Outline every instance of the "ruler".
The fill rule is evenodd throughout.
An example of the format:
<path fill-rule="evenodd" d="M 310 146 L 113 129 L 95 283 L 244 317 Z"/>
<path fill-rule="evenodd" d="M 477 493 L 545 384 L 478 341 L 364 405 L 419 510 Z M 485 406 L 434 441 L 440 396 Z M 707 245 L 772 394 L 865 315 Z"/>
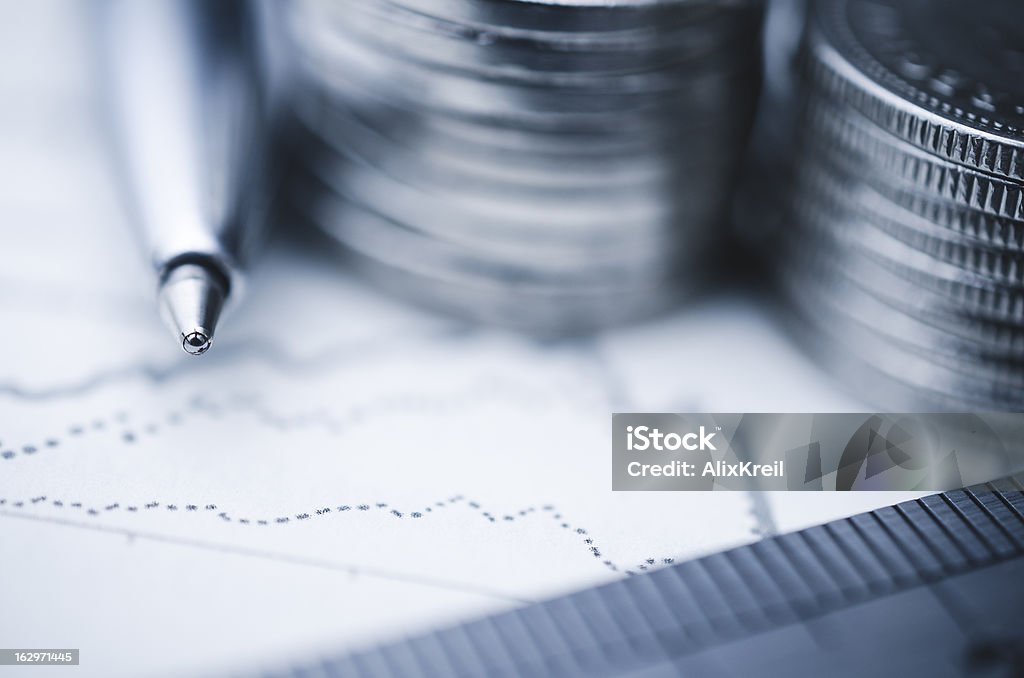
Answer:
<path fill-rule="evenodd" d="M 392 678 L 447 676 L 777 676 L 946 675 L 1024 676 L 1024 475 L 910 501 L 765 540 L 488 617 L 293 669 L 287 675 Z"/>

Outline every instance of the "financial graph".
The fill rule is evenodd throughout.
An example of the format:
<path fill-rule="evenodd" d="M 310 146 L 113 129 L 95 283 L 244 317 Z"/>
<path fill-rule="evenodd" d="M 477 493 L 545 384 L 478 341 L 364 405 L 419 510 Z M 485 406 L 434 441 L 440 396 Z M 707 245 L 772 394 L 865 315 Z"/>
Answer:
<path fill-rule="evenodd" d="M 381 426 L 401 426 L 402 418 L 415 417 L 438 421 L 446 417 L 473 416 L 474 408 L 489 404 L 499 411 L 530 409 L 549 398 L 551 393 L 527 382 L 517 383 L 505 375 L 478 376 L 456 389 L 437 387 L 385 391 L 341 408 L 324 407 L 282 410 L 257 393 L 194 394 L 183 401 L 176 396 L 172 406 L 134 411 L 128 407 L 110 407 L 79 413 L 76 407 L 66 421 L 50 420 L 46 429 L 31 437 L 0 441 L 0 456 L 11 468 L 30 475 L 31 469 L 17 469 L 18 464 L 29 464 L 48 457 L 75 456 L 86 450 L 103 449 L 102 454 L 126 455 L 141 447 L 160 447 L 169 436 L 186 436 L 192 424 L 218 425 L 222 430 L 265 428 L 283 436 L 310 431 L 320 439 L 344 441 L 350 432 Z M 228 506 L 216 497 L 150 497 L 145 501 L 126 501 L 116 496 L 100 496 L 86 503 L 74 497 L 48 493 L 35 496 L 0 496 L 0 507 L 15 509 L 49 509 L 51 515 L 76 515 L 100 518 L 116 513 L 143 516 L 159 512 L 247 527 L 272 527 L 276 529 L 306 521 L 356 519 L 370 513 L 382 513 L 396 520 L 416 521 L 447 520 L 444 509 L 454 509 L 498 528 L 517 522 L 533 522 L 533 529 L 558 531 L 611 572 L 634 573 L 673 562 L 675 554 L 653 552 L 622 560 L 611 558 L 585 524 L 564 514 L 558 505 L 550 502 L 494 508 L 474 495 L 458 494 L 437 497 L 417 505 L 402 504 L 372 496 L 337 497 L 317 504 L 297 503 L 284 512 L 268 513 L 257 504 Z M 102 390 L 117 392 L 127 383 L 135 382 L 156 392 L 189 380 L 194 364 L 185 363 L 182 370 L 140 365 L 93 374 L 74 382 L 33 390 L 23 385 L 5 384 L 3 390 L 11 398 L 29 403 L 58 403 L 58 408 Z M 343 350 L 331 350 L 305 360 L 289 357 L 281 350 L 242 351 L 223 361 L 223 370 L 245 369 L 256 362 L 292 382 L 303 380 L 304 369 L 313 374 L 335 369 L 344 381 L 346 362 L 362 347 L 346 343 Z M 437 339 L 448 350 L 468 340 L 441 334 Z M 361 367 L 386 355 L 374 357 L 361 351 Z M 585 402 L 588 397 L 572 396 Z"/>

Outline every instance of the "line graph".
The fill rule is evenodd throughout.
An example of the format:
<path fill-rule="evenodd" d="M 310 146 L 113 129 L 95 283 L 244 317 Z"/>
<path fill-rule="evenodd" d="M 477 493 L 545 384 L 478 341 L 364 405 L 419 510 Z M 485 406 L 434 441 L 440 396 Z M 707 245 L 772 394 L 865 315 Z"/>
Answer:
<path fill-rule="evenodd" d="M 509 493 L 469 475 L 443 485 L 422 475 L 422 486 L 368 491 L 360 484 L 302 495 L 294 481 L 269 505 L 255 493 L 235 492 L 221 484 L 183 480 L 197 469 L 175 464 L 170 452 L 194 433 L 211 436 L 210 452 L 227 451 L 240 433 L 249 441 L 263 438 L 311 453 L 296 461 L 337 474 L 345 468 L 344 454 L 373 432 L 358 429 L 386 424 L 399 433 L 413 417 L 411 429 L 420 433 L 433 418 L 440 429 L 453 415 L 466 415 L 485 425 L 511 417 L 517 422 L 553 421 L 531 413 L 558 409 L 568 427 L 580 425 L 597 434 L 612 411 L 630 409 L 629 374 L 617 372 L 590 340 L 552 346 L 514 342 L 513 363 L 496 368 L 490 353 L 477 349 L 478 332 L 451 327 L 432 334 L 437 356 L 467 356 L 479 366 L 450 380 L 431 378 L 437 368 L 416 371 L 408 381 L 372 383 L 374 372 L 411 348 L 429 355 L 422 334 L 339 341 L 315 351 L 298 351 L 270 342 L 222 347 L 225 358 L 215 363 L 136 363 L 47 386 L 9 380 L 0 384 L 0 400 L 18 401 L 31 416 L 0 429 L 0 471 L 14 471 L 0 486 L 0 519 L 7 523 L 48 524 L 81 533 L 96 550 L 127 563 L 137 562 L 130 542 L 143 539 L 196 550 L 181 557 L 218 572 L 219 552 L 254 559 L 238 566 L 243 573 L 279 562 L 291 578 L 304 579 L 302 567 L 341 573 L 338 584 L 364 590 L 392 589 L 455 602 L 459 592 L 485 596 L 506 605 L 548 596 L 552 591 L 656 571 L 722 540 L 747 540 L 765 533 L 756 498 L 735 497 L 720 537 L 707 538 L 696 523 L 681 524 L 677 507 L 639 497 L 630 502 L 599 504 L 605 487 L 591 481 Z M 131 472 L 84 488 L 60 475 L 62 468 L 86 469 L 95 462 L 127 460 L 116 467 Z M 572 460 L 604 466 L 599 435 L 591 435 L 587 445 L 563 448 Z M 165 469 L 188 469 L 173 483 L 154 482 L 137 471 L 154 459 Z M 654 506 L 669 506 L 657 519 L 674 528 L 660 536 L 654 528 L 637 537 L 633 521 L 650 517 Z M 254 375 L 222 392 L 201 391 L 209 370 L 217 379 L 235 373 Z M 396 433 L 387 440 L 394 450 L 421 444 L 412 434 Z M 431 487 L 460 490 L 431 502 L 409 503 L 407 497 L 431 498 Z M 274 455 L 237 459 L 256 468 Z M 102 533 L 127 536 L 128 542 L 101 538 Z M 420 584 L 422 593 L 413 588 L 375 580 Z M 52 532 L 53 548 L 59 550 L 60 532 Z M 25 485 L 13 480 L 21 473 L 32 479 Z M 505 458 L 515 457 L 521 447 L 510 447 Z M 493 552 L 513 556 L 491 562 Z M 56 482 L 48 482 L 45 473 L 55 470 Z M 559 363 L 562 349 L 571 359 Z M 347 581 L 350 574 L 370 578 Z"/>
<path fill-rule="evenodd" d="M 341 367 L 347 362 L 365 362 L 384 358 L 405 346 L 421 346 L 436 342 L 450 343 L 469 338 L 472 332 L 462 324 L 451 324 L 426 332 L 420 325 L 410 332 L 398 327 L 383 335 L 364 339 L 343 339 L 319 350 L 306 353 L 291 351 L 282 344 L 258 337 L 248 337 L 243 341 L 224 341 L 218 353 L 201 361 L 176 359 L 165 362 L 136 362 L 101 369 L 66 383 L 44 386 L 34 386 L 12 379 L 0 380 L 0 394 L 27 401 L 42 401 L 82 396 L 103 387 L 122 382 L 137 380 L 155 384 L 163 384 L 205 371 L 248 363 L 258 363 L 297 377 L 321 370 Z"/>
<path fill-rule="evenodd" d="M 98 532 L 122 535 L 132 540 L 141 539 L 190 547 L 206 551 L 230 553 L 284 563 L 330 570 L 352 575 L 365 575 L 483 595 L 492 598 L 517 603 L 532 602 L 528 599 L 490 588 L 469 584 L 463 581 L 373 566 L 270 550 L 257 547 L 229 544 L 198 538 L 185 537 L 137 528 L 128 528 L 105 525 L 90 521 L 71 518 L 45 516 L 7 510 L 0 506 L 0 516 L 12 519 L 33 521 Z"/>
<path fill-rule="evenodd" d="M 483 375 L 462 388 L 439 392 L 437 387 L 388 391 L 338 409 L 328 407 L 280 409 L 256 391 L 217 396 L 195 395 L 155 413 L 150 407 L 137 412 L 120 406 L 94 417 L 83 417 L 17 447 L 0 447 L 0 461 L 32 457 L 70 446 L 88 437 L 102 435 L 112 442 L 127 446 L 146 444 L 170 429 L 178 429 L 195 421 L 235 418 L 282 432 L 310 430 L 340 438 L 356 428 L 371 425 L 383 419 L 413 415 L 430 416 L 459 413 L 469 406 L 489 404 L 520 411 L 542 409 L 559 394 L 500 374 Z M 396 520 L 417 521 L 436 518 L 444 509 L 459 506 L 495 526 L 540 518 L 539 523 L 564 534 L 609 572 L 628 576 L 671 564 L 678 554 L 639 558 L 610 558 L 587 528 L 567 520 L 554 504 L 532 505 L 509 512 L 495 512 L 462 495 L 449 496 L 424 506 L 402 507 L 383 501 L 333 502 L 273 515 L 222 506 L 216 501 L 169 501 L 165 499 L 128 503 L 114 499 L 91 503 L 39 495 L 28 498 L 0 497 L 0 507 L 22 512 L 45 506 L 63 514 L 75 514 L 94 522 L 114 513 L 140 515 L 162 512 L 183 516 L 192 515 L 257 531 L 332 519 L 382 513 Z M 340 342 L 320 352 L 299 357 L 269 343 L 230 360 L 265 363 L 284 373 L 289 380 L 302 381 L 303 373 L 314 374 L 327 370 L 343 373 L 354 354 L 363 362 L 369 345 L 377 349 L 374 360 L 390 355 L 406 342 L 399 340 L 385 348 L 386 342 Z M 593 369 L 589 395 L 576 391 L 564 400 L 593 413 L 595 403 L 628 410 L 629 404 L 619 378 L 590 344 L 584 344 L 584 354 Z M 186 372 L 160 371 L 146 365 L 102 374 L 57 389 L 32 391 L 30 402 L 72 397 L 81 391 L 110 386 L 123 379 L 141 379 L 161 390 L 172 380 L 186 377 Z M 763 537 L 771 520 L 763 515 L 767 505 L 751 494 L 750 514 L 754 520 L 753 533 Z M 440 342 L 466 340 L 467 333 L 438 333 Z"/>
<path fill-rule="evenodd" d="M 336 438 L 383 419 L 413 415 L 430 416 L 457 413 L 469 406 L 495 405 L 517 411 L 543 408 L 555 397 L 591 413 L 629 408 L 628 393 L 622 386 L 624 379 L 606 362 L 594 343 L 586 340 L 570 347 L 583 364 L 588 392 L 581 391 L 579 383 L 563 394 L 500 374 L 483 375 L 463 388 L 439 392 L 435 384 L 385 392 L 342 408 L 322 407 L 281 408 L 256 391 L 216 396 L 194 395 L 162 409 L 115 407 L 94 417 L 81 417 L 20 445 L 0 445 L 0 461 L 25 459 L 74 445 L 88 437 L 105 436 L 106 440 L 126 446 L 145 444 L 166 432 L 201 420 L 240 419 L 281 432 L 313 430 Z M 127 514 L 137 516 L 162 513 L 233 525 L 255 532 L 282 529 L 289 526 L 375 514 L 403 521 L 433 520 L 456 505 L 495 526 L 536 520 L 537 529 L 553 529 L 579 545 L 581 552 L 611 573 L 628 576 L 671 564 L 678 555 L 610 557 L 586 527 L 568 520 L 554 504 L 531 505 L 508 512 L 496 512 L 462 495 L 449 496 L 424 506 L 404 507 L 381 501 L 334 502 L 273 514 L 222 506 L 216 501 L 155 500 L 131 503 L 113 499 L 89 503 L 41 494 L 28 498 L 0 497 L 0 510 L 7 509 L 6 515 L 38 515 L 43 507 L 62 516 L 77 515 L 87 523 L 102 524 L 104 516 Z M 301 384 L 305 377 L 331 372 L 342 378 L 351 363 L 384 360 L 412 344 L 422 347 L 422 337 L 410 339 L 398 332 L 387 339 L 338 342 L 318 351 L 299 354 L 267 341 L 241 347 L 211 369 L 264 365 L 279 373 L 288 382 Z M 67 400 L 108 387 L 116 395 L 120 383 L 141 380 L 157 393 L 177 382 L 184 387 L 197 362 L 165 367 L 145 363 L 104 371 L 57 386 L 35 389 L 11 382 L 0 383 L 0 395 L 36 403 Z M 430 336 L 449 350 L 458 350 L 459 342 L 472 342 L 476 332 L 450 326 Z M 764 534 L 763 507 L 752 501 L 750 510 L 756 534 Z M 542 353 L 551 347 L 534 345 Z"/>
<path fill-rule="evenodd" d="M 10 499 L 0 496 L 0 509 L 7 508 L 19 510 L 43 506 L 57 509 L 64 513 L 75 513 L 93 518 L 114 512 L 132 514 L 161 511 L 177 514 L 191 514 L 248 527 L 278 527 L 337 516 L 355 516 L 360 514 L 381 513 L 398 520 L 405 519 L 416 520 L 435 516 L 450 508 L 463 508 L 494 525 L 507 524 L 532 518 L 539 519 L 578 541 L 586 552 L 611 571 L 631 575 L 674 563 L 674 557 L 649 557 L 630 567 L 625 567 L 606 557 L 589 531 L 569 521 L 554 505 L 530 506 L 509 512 L 497 512 L 486 508 L 481 502 L 457 495 L 437 500 L 414 510 L 400 509 L 386 502 L 363 502 L 323 505 L 288 514 L 255 518 L 239 515 L 214 503 L 192 502 L 160 502 L 128 503 L 114 502 L 93 506 L 84 503 L 40 495 L 26 499 Z"/>
<path fill-rule="evenodd" d="M 159 434 L 163 429 L 179 427 L 196 418 L 218 419 L 226 416 L 246 416 L 258 424 L 281 431 L 315 428 L 333 436 L 339 436 L 356 427 L 369 425 L 380 419 L 411 414 L 434 414 L 453 413 L 468 405 L 500 404 L 524 408 L 538 408 L 551 399 L 552 395 L 494 375 L 485 375 L 463 389 L 429 393 L 412 389 L 394 392 L 354 404 L 338 412 L 323 408 L 285 413 L 266 404 L 259 393 L 238 393 L 217 397 L 196 393 L 181 406 L 170 407 L 155 416 L 152 412 L 143 417 L 134 416 L 125 408 L 91 417 L 80 417 L 61 428 L 18 446 L 4 446 L 0 440 L 0 460 L 11 460 L 18 456 L 27 457 L 95 434 L 115 432 L 120 443 L 133 444 Z"/>

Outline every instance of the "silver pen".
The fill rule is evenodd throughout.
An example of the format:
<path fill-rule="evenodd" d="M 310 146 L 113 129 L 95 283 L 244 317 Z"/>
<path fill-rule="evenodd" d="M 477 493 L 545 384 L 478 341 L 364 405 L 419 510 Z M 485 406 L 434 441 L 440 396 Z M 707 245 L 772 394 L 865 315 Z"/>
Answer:
<path fill-rule="evenodd" d="M 255 21 L 245 2 L 234 0 L 104 0 L 98 13 L 104 92 L 109 109 L 108 121 L 122 183 L 149 262 L 157 276 L 159 310 L 187 353 L 199 356 L 210 348 L 223 308 L 240 295 L 241 272 L 263 225 L 255 206 L 261 202 L 267 110 L 258 75 Z"/>

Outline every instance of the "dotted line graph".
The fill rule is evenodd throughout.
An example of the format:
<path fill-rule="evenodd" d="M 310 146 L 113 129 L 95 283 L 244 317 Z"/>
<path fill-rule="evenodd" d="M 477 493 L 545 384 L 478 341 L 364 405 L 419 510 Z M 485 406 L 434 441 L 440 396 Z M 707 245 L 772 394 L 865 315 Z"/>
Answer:
<path fill-rule="evenodd" d="M 517 406 L 540 407 L 537 392 L 495 379 L 484 379 L 469 388 L 442 396 L 413 393 L 392 394 L 353 406 L 338 415 L 320 410 L 284 415 L 270 408 L 253 396 L 238 395 L 217 401 L 205 396 L 195 396 L 183 407 L 169 409 L 161 416 L 135 421 L 128 412 L 120 410 L 109 415 L 79 421 L 66 427 L 62 434 L 49 436 L 36 443 L 24 444 L 19 450 L 0 448 L 0 460 L 34 455 L 42 450 L 55 448 L 88 435 L 112 432 L 122 444 L 131 445 L 158 434 L 165 428 L 177 427 L 196 417 L 220 418 L 226 414 L 247 414 L 263 425 L 280 430 L 314 427 L 339 436 L 353 427 L 364 425 L 376 418 L 410 413 L 433 414 L 455 410 L 470 403 L 479 403 L 483 399 L 514 401 Z M 124 505 L 118 502 L 107 503 L 99 508 L 86 507 L 80 502 L 69 502 L 57 499 L 50 500 L 51 506 L 81 511 L 90 516 L 98 516 L 105 512 L 143 513 L 161 509 L 171 512 L 208 513 L 225 522 L 256 526 L 285 525 L 334 514 L 386 511 L 396 518 L 422 518 L 446 506 L 464 501 L 461 495 L 412 511 L 402 511 L 382 502 L 323 506 L 293 514 L 265 518 L 237 517 L 218 509 L 216 504 L 150 502 L 139 505 Z M 631 567 L 624 567 L 603 556 L 601 549 L 582 527 L 572 526 L 553 506 L 547 505 L 541 509 L 564 530 L 575 533 L 588 551 L 610 571 L 630 575 L 671 564 L 675 559 L 649 557 Z M 509 522 L 526 517 L 537 510 L 532 506 L 510 514 L 496 515 L 484 509 L 476 501 L 465 501 L 465 505 L 474 510 L 491 523 Z M 0 507 L 21 508 L 46 501 L 47 497 L 37 497 L 27 501 L 8 501 L 0 497 Z M 754 533 L 763 536 L 765 531 L 755 501 L 750 510 L 755 521 Z"/>
<path fill-rule="evenodd" d="M 496 513 L 484 508 L 480 502 L 456 495 L 437 501 L 418 510 L 407 511 L 398 509 L 385 502 L 327 505 L 292 514 L 258 518 L 237 516 L 212 503 L 164 503 L 157 501 L 125 504 L 114 502 L 95 507 L 79 501 L 53 498 L 43 495 L 24 500 L 0 497 L 0 508 L 24 509 L 42 505 L 96 517 L 115 512 L 134 514 L 159 511 L 189 514 L 201 514 L 216 518 L 223 522 L 246 526 L 268 527 L 294 524 L 334 515 L 384 513 L 396 519 L 424 519 L 447 508 L 461 506 L 477 514 L 490 524 L 510 523 L 537 515 L 550 519 L 562 530 L 576 538 L 593 558 L 598 559 L 609 571 L 631 575 L 658 567 L 673 564 L 674 558 L 647 558 L 630 568 L 623 567 L 604 556 L 600 548 L 587 529 L 570 523 L 554 505 L 531 506 L 509 513 Z"/>
<path fill-rule="evenodd" d="M 255 396 L 240 394 L 217 399 L 199 395 L 192 397 L 185 406 L 166 410 L 163 414 L 136 421 L 127 411 L 119 410 L 111 414 L 79 420 L 65 427 L 62 431 L 19 446 L 4 446 L 0 439 L 0 460 L 10 460 L 20 456 L 32 456 L 44 450 L 55 448 L 86 436 L 115 431 L 121 443 L 132 444 L 156 435 L 165 429 L 180 426 L 188 420 L 203 417 L 218 419 L 227 414 L 249 414 L 260 424 L 282 431 L 310 428 L 318 428 L 332 435 L 342 435 L 350 429 L 368 424 L 376 419 L 409 414 L 435 414 L 456 413 L 463 407 L 490 402 L 496 402 L 534 409 L 540 408 L 551 395 L 503 379 L 484 378 L 462 390 L 441 394 L 428 395 L 416 392 L 394 393 L 354 405 L 337 414 L 321 409 L 285 415 L 268 406 Z"/>
<path fill-rule="evenodd" d="M 34 455 L 44 449 L 56 448 L 74 438 L 79 438 L 90 433 L 101 432 L 117 426 L 125 427 L 130 417 L 126 412 L 120 411 L 108 417 L 95 418 L 86 423 L 77 423 L 67 426 L 63 433 L 49 436 L 39 442 L 25 444 L 16 449 L 12 447 L 6 449 L 0 448 L 0 459 L 12 459 L 20 455 L 25 456 Z M 181 423 L 183 416 L 182 411 L 172 411 L 167 418 L 167 425 L 176 425 Z M 131 430 L 125 429 L 122 434 L 122 440 L 127 443 L 134 442 L 138 435 Z M 155 423 L 146 424 L 145 429 L 147 433 L 156 434 L 159 425 Z"/>
<path fill-rule="evenodd" d="M 542 407 L 551 394 L 515 382 L 492 377 L 482 379 L 463 390 L 445 394 L 403 393 L 388 394 L 353 406 L 337 414 L 321 410 L 307 411 L 283 415 L 251 395 L 236 395 L 214 399 L 207 396 L 195 396 L 185 403 L 155 416 L 137 418 L 122 410 L 94 418 L 85 418 L 67 426 L 60 432 L 20 446 L 4 448 L 0 441 L 0 461 L 32 456 L 44 451 L 70 444 L 82 437 L 107 433 L 125 445 L 132 445 L 198 417 L 218 419 L 226 414 L 236 415 L 247 414 L 263 425 L 281 430 L 315 427 L 336 436 L 379 417 L 416 413 L 436 414 L 489 400 L 533 408 Z M 91 517 L 116 512 L 135 514 L 161 511 L 208 515 L 224 522 L 245 526 L 267 527 L 294 524 L 341 514 L 353 515 L 384 511 L 396 519 L 423 519 L 448 506 L 460 504 L 476 512 L 491 524 L 508 523 L 524 519 L 536 513 L 547 517 L 561 529 L 577 538 L 588 553 L 610 571 L 630 575 L 673 563 L 675 559 L 650 557 L 627 568 L 606 557 L 586 529 L 569 523 L 554 506 L 528 507 L 510 514 L 494 514 L 475 502 L 456 495 L 416 510 L 401 510 L 382 502 L 322 506 L 286 515 L 263 517 L 239 516 L 221 509 L 214 503 L 172 503 L 152 501 L 140 504 L 106 503 L 96 508 L 77 502 L 37 497 L 27 500 L 0 499 L 0 507 L 19 509 L 45 503 L 59 509 L 79 512 Z M 149 374 L 150 378 L 160 382 L 169 375 Z"/>
<path fill-rule="evenodd" d="M 476 335 L 475 331 L 460 323 L 446 323 L 438 327 L 426 328 L 415 326 L 390 328 L 383 335 L 359 339 L 343 339 L 308 353 L 293 352 L 277 342 L 253 336 L 241 341 L 227 341 L 220 345 L 218 353 L 200 361 L 179 359 L 162 363 L 141 361 L 103 368 L 66 382 L 43 386 L 0 377 L 0 395 L 24 401 L 45 401 L 66 399 L 89 394 L 102 388 L 125 382 L 139 381 L 157 385 L 186 379 L 189 375 L 221 369 L 243 369 L 250 364 L 262 365 L 295 378 L 343 368 L 351 364 L 365 365 L 370 361 L 382 361 L 407 347 L 441 346 L 456 347 L 459 342 L 470 342 Z"/>

